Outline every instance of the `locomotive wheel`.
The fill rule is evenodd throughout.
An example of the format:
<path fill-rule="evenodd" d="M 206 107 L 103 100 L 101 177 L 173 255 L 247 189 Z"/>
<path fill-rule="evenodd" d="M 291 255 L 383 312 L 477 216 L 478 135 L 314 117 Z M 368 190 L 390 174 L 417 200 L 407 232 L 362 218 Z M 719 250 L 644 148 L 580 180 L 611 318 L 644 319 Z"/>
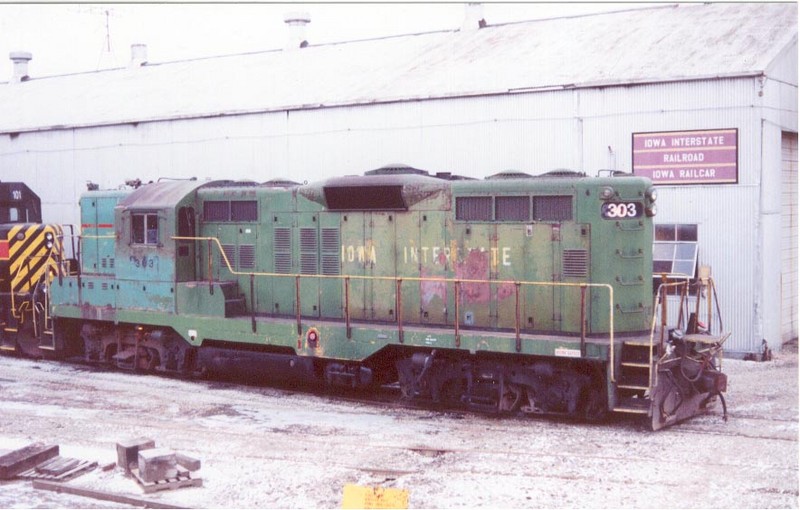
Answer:
<path fill-rule="evenodd" d="M 524 389 L 520 386 L 515 384 L 506 384 L 503 393 L 500 397 L 498 405 L 500 412 L 514 413 L 520 409 L 522 404 L 525 393 Z"/>

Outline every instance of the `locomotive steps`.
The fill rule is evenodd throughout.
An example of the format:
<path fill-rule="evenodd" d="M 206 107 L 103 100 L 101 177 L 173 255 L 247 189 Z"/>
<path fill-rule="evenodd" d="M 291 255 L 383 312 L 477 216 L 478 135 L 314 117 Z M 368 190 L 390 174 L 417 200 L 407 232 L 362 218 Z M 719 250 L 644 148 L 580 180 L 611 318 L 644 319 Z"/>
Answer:
<path fill-rule="evenodd" d="M 648 342 L 627 341 L 623 343 L 621 363 L 621 369 L 619 377 L 617 405 L 613 408 L 613 412 L 645 415 L 649 413 L 651 402 L 650 396 L 652 381 L 652 362 L 650 358 L 651 347 Z"/>

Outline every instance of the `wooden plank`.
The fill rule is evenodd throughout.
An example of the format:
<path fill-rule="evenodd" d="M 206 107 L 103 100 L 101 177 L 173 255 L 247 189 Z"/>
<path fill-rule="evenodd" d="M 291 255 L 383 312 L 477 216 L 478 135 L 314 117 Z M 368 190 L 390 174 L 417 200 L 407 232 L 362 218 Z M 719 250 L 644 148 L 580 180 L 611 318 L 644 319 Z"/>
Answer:
<path fill-rule="evenodd" d="M 56 476 L 60 475 L 76 467 L 81 461 L 77 459 L 57 457 L 56 458 L 46 463 L 41 464 L 36 467 L 36 469 L 39 473 Z"/>
<path fill-rule="evenodd" d="M 202 487 L 202 478 L 191 478 L 190 472 L 179 472 L 177 476 L 172 478 L 150 482 L 145 481 L 140 475 L 138 471 L 134 469 L 130 472 L 140 485 L 145 493 L 147 494 L 163 490 L 171 490 L 188 487 Z"/>
<path fill-rule="evenodd" d="M 59 456 L 54 459 L 45 462 L 33 468 L 18 474 L 16 477 L 26 479 L 37 479 L 63 482 L 74 478 L 97 467 L 99 463 L 70 458 L 63 458 Z"/>
<path fill-rule="evenodd" d="M 71 494 L 94 499 L 146 508 L 161 509 L 182 509 L 188 507 L 183 507 L 171 505 L 162 502 L 156 501 L 95 490 L 77 487 L 61 483 L 41 480 L 33 480 L 32 484 L 34 489 L 54 491 L 54 492 Z"/>
<path fill-rule="evenodd" d="M 7 480 L 13 478 L 18 474 L 34 467 L 41 463 L 59 455 L 59 445 L 45 445 L 41 443 L 35 443 L 9 453 L 0 457 L 0 480 Z"/>

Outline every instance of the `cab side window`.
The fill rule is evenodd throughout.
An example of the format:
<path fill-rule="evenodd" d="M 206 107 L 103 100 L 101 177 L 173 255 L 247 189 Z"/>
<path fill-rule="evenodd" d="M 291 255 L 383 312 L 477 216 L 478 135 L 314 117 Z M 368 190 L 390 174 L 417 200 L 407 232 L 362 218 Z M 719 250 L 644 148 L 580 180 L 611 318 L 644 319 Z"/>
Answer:
<path fill-rule="evenodd" d="M 158 217 L 156 213 L 135 213 L 131 215 L 131 244 L 159 245 Z"/>

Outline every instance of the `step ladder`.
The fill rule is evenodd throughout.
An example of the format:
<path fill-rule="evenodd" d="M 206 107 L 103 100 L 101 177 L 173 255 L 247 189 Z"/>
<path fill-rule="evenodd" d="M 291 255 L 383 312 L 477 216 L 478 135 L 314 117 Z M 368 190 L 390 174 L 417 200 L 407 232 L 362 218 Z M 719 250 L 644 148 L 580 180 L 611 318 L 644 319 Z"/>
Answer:
<path fill-rule="evenodd" d="M 0 353 L 12 353 L 17 351 L 18 322 L 12 313 L 7 313 L 5 319 L 7 320 L 0 321 L 0 348 Z"/>
<path fill-rule="evenodd" d="M 651 345 L 647 342 L 627 341 L 623 343 L 617 389 L 617 401 L 613 412 L 645 415 L 649 413 L 651 405 L 651 394 L 653 383 L 654 362 L 651 358 Z"/>
<path fill-rule="evenodd" d="M 17 332 L 17 328 L 13 327 L 8 327 L 7 323 L 2 323 L 2 332 L 0 338 L 0 351 L 7 353 L 11 353 L 17 351 L 16 344 Z"/>

